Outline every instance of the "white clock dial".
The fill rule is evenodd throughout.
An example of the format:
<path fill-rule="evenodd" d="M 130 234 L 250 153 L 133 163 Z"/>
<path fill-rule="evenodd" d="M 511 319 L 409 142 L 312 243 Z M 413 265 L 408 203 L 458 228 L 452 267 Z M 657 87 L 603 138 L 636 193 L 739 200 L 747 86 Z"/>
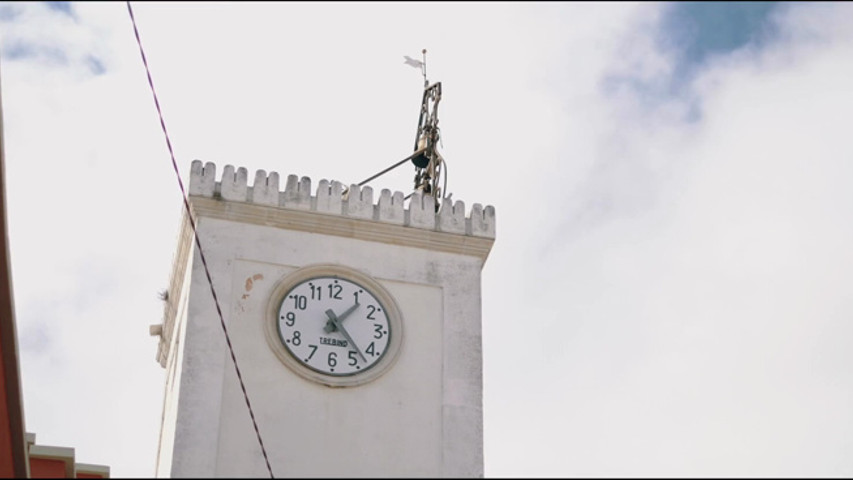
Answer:
<path fill-rule="evenodd" d="M 371 290 L 355 281 L 327 274 L 303 280 L 293 286 L 282 297 L 276 322 L 280 342 L 295 360 L 313 371 L 332 376 L 350 376 L 366 371 L 379 364 L 388 351 L 391 340 L 395 333 L 386 307 Z"/>

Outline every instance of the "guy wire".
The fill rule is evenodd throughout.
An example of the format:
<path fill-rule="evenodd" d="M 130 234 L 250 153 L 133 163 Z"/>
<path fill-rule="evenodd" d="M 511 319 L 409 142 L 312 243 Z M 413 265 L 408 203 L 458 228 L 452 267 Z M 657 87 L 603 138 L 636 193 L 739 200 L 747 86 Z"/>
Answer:
<path fill-rule="evenodd" d="M 162 129 L 182 196 L 184 205 L 204 269 L 216 307 L 222 329 L 239 382 L 266 465 L 270 478 L 275 478 L 273 474 L 263 442 L 238 364 L 224 318 L 212 280 L 196 226 L 189 204 L 188 197 L 186 193 L 166 126 L 142 44 L 133 12 L 130 1 L 126 1 L 127 6 L 142 59 Z"/>

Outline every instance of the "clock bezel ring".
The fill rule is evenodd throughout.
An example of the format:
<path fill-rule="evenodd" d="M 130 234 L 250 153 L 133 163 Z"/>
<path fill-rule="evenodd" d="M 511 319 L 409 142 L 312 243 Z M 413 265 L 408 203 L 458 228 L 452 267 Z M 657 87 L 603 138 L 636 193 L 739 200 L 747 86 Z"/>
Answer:
<path fill-rule="evenodd" d="M 292 371 L 308 380 L 332 387 L 349 387 L 361 385 L 373 381 L 386 373 L 397 360 L 404 338 L 401 312 L 394 298 L 380 282 L 367 274 L 353 268 L 335 264 L 317 264 L 302 267 L 284 276 L 274 288 L 269 298 L 264 321 L 265 338 L 278 359 Z M 304 282 L 319 277 L 328 277 L 337 278 L 352 282 L 368 290 L 384 306 L 391 334 L 387 347 L 381 358 L 369 368 L 363 371 L 344 376 L 329 375 L 307 366 L 292 354 L 282 342 L 279 333 L 279 314 L 282 301 L 289 291 Z"/>

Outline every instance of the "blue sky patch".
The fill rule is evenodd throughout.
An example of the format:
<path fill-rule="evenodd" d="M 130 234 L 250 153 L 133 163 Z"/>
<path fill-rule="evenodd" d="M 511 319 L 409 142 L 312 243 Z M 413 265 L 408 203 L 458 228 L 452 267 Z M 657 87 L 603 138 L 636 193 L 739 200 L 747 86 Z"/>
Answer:
<path fill-rule="evenodd" d="M 67 65 L 69 62 L 67 55 L 63 50 L 57 47 L 39 46 L 35 46 L 19 41 L 12 41 L 3 47 L 3 55 L 10 60 L 31 59 L 39 59 L 54 65 Z"/>
<path fill-rule="evenodd" d="M 35 45 L 23 42 L 19 40 L 12 40 L 3 45 L 2 52 L 3 57 L 9 61 L 18 60 L 31 60 L 45 64 L 60 67 L 67 67 L 72 65 L 72 60 L 68 56 L 65 51 L 58 47 L 42 45 Z M 75 59 L 73 63 L 82 62 L 83 66 L 88 69 L 89 73 L 96 76 L 106 73 L 106 68 L 103 62 L 95 56 L 90 54 L 80 59 Z"/>
<path fill-rule="evenodd" d="M 86 57 L 86 64 L 89 68 L 90 72 L 94 75 L 100 75 L 106 72 L 106 69 L 102 62 L 94 56 L 90 55 Z"/>
<path fill-rule="evenodd" d="M 0 3 L 0 21 L 11 21 L 16 19 L 20 14 L 20 10 L 13 5 L 8 3 L 9 2 Z"/>
<path fill-rule="evenodd" d="M 664 49 L 675 54 L 676 66 L 672 81 L 676 89 L 690 81 L 697 71 L 707 64 L 708 60 L 716 56 L 726 55 L 750 44 L 760 47 L 776 33 L 770 20 L 771 14 L 782 6 L 782 2 L 677 2 L 666 4 L 657 42 Z"/>
<path fill-rule="evenodd" d="M 70 16 L 73 16 L 72 5 L 71 7 L 71 2 L 67 1 L 48 1 L 44 3 L 50 8 L 50 9 L 64 13 Z"/>
<path fill-rule="evenodd" d="M 0 48 L 3 58 L 9 61 L 32 61 L 49 66 L 63 68 L 71 67 L 84 68 L 92 75 L 97 76 L 106 73 L 106 67 L 102 60 L 92 54 L 85 54 L 81 56 L 71 54 L 67 47 L 50 40 L 50 36 L 46 36 L 38 41 L 17 35 L 13 34 L 2 38 L 2 44 Z M 41 5 L 35 3 L 25 4 L 12 4 L 8 2 L 0 2 L 0 24 L 17 22 L 22 13 L 22 8 L 31 7 L 41 9 L 39 13 L 44 14 L 43 6 L 47 6 L 50 11 L 59 13 L 47 15 L 49 21 L 68 21 L 61 18 L 66 15 L 76 20 L 71 2 L 41 2 Z"/>
<path fill-rule="evenodd" d="M 669 56 L 673 63 L 673 71 L 665 77 L 648 80 L 628 75 L 611 76 L 604 79 L 601 85 L 606 94 L 623 89 L 630 90 L 645 107 L 651 108 L 675 97 L 680 97 L 689 103 L 684 120 L 690 122 L 700 119 L 702 114 L 697 103 L 689 98 L 689 86 L 696 75 L 709 65 L 713 59 L 730 54 L 740 49 L 752 46 L 760 48 L 777 36 L 772 17 L 777 11 L 785 7 L 785 2 L 676 2 L 664 3 L 661 20 L 654 39 L 658 48 Z"/>

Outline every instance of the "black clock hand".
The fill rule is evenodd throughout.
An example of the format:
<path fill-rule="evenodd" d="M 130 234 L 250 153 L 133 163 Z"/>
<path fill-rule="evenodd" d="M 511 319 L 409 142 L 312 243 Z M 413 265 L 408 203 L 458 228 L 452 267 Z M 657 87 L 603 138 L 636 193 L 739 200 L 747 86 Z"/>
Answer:
<path fill-rule="evenodd" d="M 325 313 L 333 323 L 336 328 L 343 334 L 359 355 L 364 362 L 367 363 L 366 359 L 352 338 L 344 328 L 341 322 L 342 319 L 337 318 L 335 314 L 332 309 L 327 309 Z M 358 303 L 345 312 L 342 316 L 343 317 L 351 313 L 358 305 Z"/>
<path fill-rule="evenodd" d="M 360 304 L 357 301 L 356 303 L 336 318 L 341 322 L 355 310 Z M 336 329 L 336 325 L 331 321 L 331 315 L 324 328 L 325 333 L 330 333 Z"/>

